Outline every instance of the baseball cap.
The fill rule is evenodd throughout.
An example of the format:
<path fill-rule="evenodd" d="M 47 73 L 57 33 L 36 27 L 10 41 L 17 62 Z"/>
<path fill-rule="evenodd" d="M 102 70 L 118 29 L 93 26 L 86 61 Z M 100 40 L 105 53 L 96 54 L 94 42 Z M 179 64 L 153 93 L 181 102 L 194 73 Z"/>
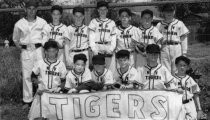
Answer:
<path fill-rule="evenodd" d="M 158 53 L 159 55 L 160 51 L 160 47 L 158 45 L 154 44 L 149 44 L 146 48 L 146 53 Z"/>
<path fill-rule="evenodd" d="M 130 52 L 127 50 L 121 50 L 116 53 L 116 57 L 117 59 L 121 58 L 125 58 L 125 57 L 129 59 L 130 57 Z"/>
<path fill-rule="evenodd" d="M 54 5 L 53 7 L 52 5 L 51 12 L 53 12 L 54 10 L 58 10 L 62 15 L 63 11 L 63 8 L 62 7 L 58 5 Z"/>
<path fill-rule="evenodd" d="M 171 12 L 175 11 L 176 7 L 175 9 L 175 5 L 171 4 L 165 4 L 162 8 L 162 12 Z"/>
<path fill-rule="evenodd" d="M 85 11 L 83 7 L 79 6 L 75 7 L 73 9 L 73 14 L 76 14 L 74 13 L 79 12 L 83 14 L 84 16 L 85 12 Z"/>
<path fill-rule="evenodd" d="M 31 6 L 33 6 L 37 8 L 38 6 L 38 2 L 37 2 L 34 0 L 28 0 L 30 1 L 26 2 L 25 7 L 27 8 Z"/>
<path fill-rule="evenodd" d="M 126 12 L 130 17 L 132 15 L 132 11 L 131 13 L 130 9 L 126 8 L 123 8 L 119 10 L 119 15 L 121 15 L 121 13 Z"/>
<path fill-rule="evenodd" d="M 107 2 L 103 1 L 99 1 L 98 3 L 97 1 L 97 9 L 101 7 L 107 7 L 108 8 L 109 7 Z"/>
<path fill-rule="evenodd" d="M 78 61 L 79 60 L 85 61 L 83 62 L 86 63 L 87 62 L 87 58 L 85 54 L 76 54 L 73 59 L 74 63 Z"/>
<path fill-rule="evenodd" d="M 92 61 L 93 65 L 105 65 L 105 57 L 101 55 L 95 55 L 94 57 L 93 55 Z"/>
<path fill-rule="evenodd" d="M 150 16 L 153 17 L 153 12 L 151 10 L 147 9 L 143 11 L 142 10 L 141 17 L 146 14 L 152 15 Z"/>

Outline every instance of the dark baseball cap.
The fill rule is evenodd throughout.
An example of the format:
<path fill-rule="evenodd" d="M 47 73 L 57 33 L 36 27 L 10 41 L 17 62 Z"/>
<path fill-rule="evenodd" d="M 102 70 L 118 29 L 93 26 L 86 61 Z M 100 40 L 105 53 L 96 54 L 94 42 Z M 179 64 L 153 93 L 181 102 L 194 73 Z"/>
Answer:
<path fill-rule="evenodd" d="M 39 6 L 37 1 L 33 0 L 28 0 L 30 1 L 26 2 L 25 7 L 27 8 L 31 6 L 33 6 L 37 8 Z"/>
<path fill-rule="evenodd" d="M 73 9 L 73 14 L 76 14 L 74 13 L 79 12 L 83 14 L 84 16 L 85 12 L 85 11 L 83 7 L 79 6 L 75 7 Z"/>
<path fill-rule="evenodd" d="M 156 44 L 149 44 L 146 48 L 146 53 L 155 53 L 159 54 L 160 52 L 160 47 Z"/>
<path fill-rule="evenodd" d="M 116 57 L 117 59 L 122 58 L 128 58 L 129 60 L 130 56 L 130 52 L 127 50 L 121 50 L 116 53 Z"/>
<path fill-rule="evenodd" d="M 141 17 L 146 14 L 152 15 L 150 16 L 153 17 L 153 12 L 151 10 L 147 9 L 143 11 L 142 10 Z"/>
<path fill-rule="evenodd" d="M 119 15 L 120 15 L 124 12 L 126 12 L 130 17 L 132 15 L 132 11 L 131 13 L 130 9 L 126 8 L 123 8 L 119 10 Z"/>
<path fill-rule="evenodd" d="M 105 65 L 105 57 L 101 55 L 95 55 L 94 57 L 93 55 L 92 61 L 93 65 Z"/>
<path fill-rule="evenodd" d="M 165 4 L 164 6 L 163 4 L 162 11 L 163 12 L 171 12 L 175 11 L 176 8 L 175 5 L 171 4 Z"/>
<path fill-rule="evenodd" d="M 108 8 L 109 6 L 108 7 L 108 2 L 104 1 L 101 1 L 97 2 L 97 9 L 101 7 L 105 7 Z"/>

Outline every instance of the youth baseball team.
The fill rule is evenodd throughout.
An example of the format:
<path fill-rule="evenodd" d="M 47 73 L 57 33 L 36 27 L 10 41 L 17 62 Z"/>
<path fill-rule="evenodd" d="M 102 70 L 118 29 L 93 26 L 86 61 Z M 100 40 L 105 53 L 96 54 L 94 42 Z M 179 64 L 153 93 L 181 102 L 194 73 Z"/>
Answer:
<path fill-rule="evenodd" d="M 79 6 L 72 9 L 74 23 L 68 26 L 64 25 L 61 21 L 63 10 L 61 6 L 56 5 L 51 7 L 51 14 L 52 20 L 49 24 L 43 19 L 36 15 L 38 5 L 35 1 L 28 1 L 25 7 L 26 16 L 18 21 L 14 26 L 13 39 L 16 46 L 21 49 L 21 56 L 23 80 L 23 100 L 26 106 L 30 106 L 33 100 L 33 92 L 37 92 L 40 96 L 45 91 L 59 93 L 84 93 L 94 91 L 110 90 L 114 89 L 167 90 L 175 91 L 183 95 L 183 103 L 186 113 L 186 120 L 195 120 L 200 118 L 202 114 L 202 110 L 200 105 L 199 96 L 200 89 L 198 85 L 186 72 L 189 68 L 190 63 L 190 59 L 186 57 L 187 49 L 187 37 L 189 31 L 182 21 L 175 18 L 175 6 L 170 4 L 164 5 L 162 11 L 164 19 L 155 26 L 152 25 L 153 17 L 153 12 L 148 9 L 141 12 L 141 24 L 138 28 L 130 24 L 132 13 L 128 8 L 121 8 L 118 13 L 119 15 L 120 25 L 116 26 L 115 22 L 107 17 L 108 10 L 109 6 L 107 2 L 101 1 L 97 3 L 98 17 L 91 20 L 88 26 L 84 25 L 85 13 L 84 7 Z M 33 86 L 37 86 L 37 91 L 33 91 Z"/>

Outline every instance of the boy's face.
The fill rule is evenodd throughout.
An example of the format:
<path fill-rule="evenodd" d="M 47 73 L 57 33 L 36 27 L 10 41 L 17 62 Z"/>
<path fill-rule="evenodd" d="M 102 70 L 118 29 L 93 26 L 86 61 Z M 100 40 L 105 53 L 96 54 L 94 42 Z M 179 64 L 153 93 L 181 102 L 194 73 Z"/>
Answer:
<path fill-rule="evenodd" d="M 153 19 L 151 15 L 149 14 L 144 14 L 141 18 L 142 24 L 145 25 L 151 25 Z"/>
<path fill-rule="evenodd" d="M 28 17 L 35 17 L 36 16 L 37 8 L 33 6 L 30 6 L 25 9 L 25 10 Z"/>
<path fill-rule="evenodd" d="M 124 24 L 128 24 L 131 19 L 131 18 L 128 14 L 127 12 L 122 12 L 120 15 L 120 19 L 123 25 Z"/>
<path fill-rule="evenodd" d="M 148 62 L 151 62 L 149 63 L 153 62 L 152 63 L 157 62 L 158 62 L 159 54 L 157 53 L 147 53 L 147 58 Z"/>
<path fill-rule="evenodd" d="M 83 24 L 82 23 L 84 19 L 84 15 L 81 13 L 80 12 L 76 12 L 73 17 L 75 23 L 79 24 Z"/>
<path fill-rule="evenodd" d="M 86 65 L 84 61 L 82 60 L 77 60 L 74 64 L 74 68 L 76 72 L 81 73 L 84 71 Z"/>
<path fill-rule="evenodd" d="M 118 62 L 121 68 L 123 68 L 127 66 L 128 64 L 129 66 L 129 59 L 127 58 L 120 58 L 119 57 Z"/>
<path fill-rule="evenodd" d="M 177 65 L 176 63 L 176 65 L 178 72 L 183 73 L 181 74 L 185 74 L 188 69 L 188 65 L 183 61 L 179 61 Z"/>
<path fill-rule="evenodd" d="M 169 12 L 163 12 L 163 14 L 166 20 L 169 20 L 174 18 L 175 12 L 176 11 L 173 11 Z"/>
<path fill-rule="evenodd" d="M 51 13 L 53 21 L 59 21 L 61 19 L 62 15 L 59 10 L 53 10 L 55 11 L 51 11 L 53 12 Z"/>
<path fill-rule="evenodd" d="M 45 50 L 45 55 L 46 53 L 47 58 L 51 59 L 55 59 L 56 58 L 58 53 L 58 49 L 54 48 L 50 48 L 47 50 Z"/>
<path fill-rule="evenodd" d="M 98 72 L 98 73 L 102 73 L 104 71 L 105 65 L 94 65 L 94 70 Z"/>
<path fill-rule="evenodd" d="M 98 7 L 98 12 L 100 17 L 106 17 L 106 16 L 108 12 L 108 8 L 104 6 L 99 8 Z"/>

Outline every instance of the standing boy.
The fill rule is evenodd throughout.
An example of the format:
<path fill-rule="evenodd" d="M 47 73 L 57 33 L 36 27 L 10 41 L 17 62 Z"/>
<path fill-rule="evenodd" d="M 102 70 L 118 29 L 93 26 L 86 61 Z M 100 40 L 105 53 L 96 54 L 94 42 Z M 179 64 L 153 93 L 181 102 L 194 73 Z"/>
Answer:
<path fill-rule="evenodd" d="M 28 107 L 32 101 L 33 100 L 31 76 L 32 69 L 34 65 L 35 62 L 42 59 L 42 45 L 44 45 L 45 41 L 43 41 L 41 33 L 43 29 L 43 27 L 47 24 L 45 20 L 37 16 L 36 15 L 38 4 L 39 3 L 32 1 L 30 1 L 26 3 L 25 12 L 26 12 L 26 16 L 23 18 L 22 18 L 15 24 L 14 29 L 13 36 L 13 40 L 16 46 L 17 47 L 21 49 L 21 61 L 22 65 L 23 83 L 23 102 L 25 103 L 24 108 Z"/>
<path fill-rule="evenodd" d="M 173 74 L 176 72 L 175 61 L 175 60 L 178 56 L 185 55 L 186 55 L 187 51 L 187 36 L 189 33 L 189 31 L 182 21 L 179 20 L 174 18 L 175 12 L 175 6 L 170 4 L 166 4 L 165 6 L 164 4 L 162 11 L 164 16 L 164 20 L 162 22 L 158 23 L 157 27 L 162 34 L 163 34 L 164 38 L 162 45 L 161 57 L 161 61 L 164 66 Z"/>
<path fill-rule="evenodd" d="M 106 66 L 109 69 L 113 72 L 115 71 L 115 62 L 114 51 L 116 47 L 116 26 L 114 21 L 110 19 L 107 18 L 108 8 L 108 3 L 104 1 L 101 1 L 97 3 L 97 9 L 100 17 L 92 19 L 89 25 L 90 33 L 89 40 L 90 38 L 90 46 L 92 51 L 94 55 L 100 54 L 104 56 L 105 56 Z"/>

